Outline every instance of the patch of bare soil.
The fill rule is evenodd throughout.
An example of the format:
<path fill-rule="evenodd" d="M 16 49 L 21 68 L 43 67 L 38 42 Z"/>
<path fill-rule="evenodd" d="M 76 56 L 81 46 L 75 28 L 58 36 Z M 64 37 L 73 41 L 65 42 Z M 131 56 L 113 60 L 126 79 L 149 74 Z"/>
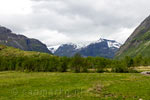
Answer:
<path fill-rule="evenodd" d="M 97 94 L 101 93 L 101 92 L 104 87 L 104 86 L 100 84 L 97 84 L 91 88 L 88 89 L 88 92 L 97 93 Z"/>

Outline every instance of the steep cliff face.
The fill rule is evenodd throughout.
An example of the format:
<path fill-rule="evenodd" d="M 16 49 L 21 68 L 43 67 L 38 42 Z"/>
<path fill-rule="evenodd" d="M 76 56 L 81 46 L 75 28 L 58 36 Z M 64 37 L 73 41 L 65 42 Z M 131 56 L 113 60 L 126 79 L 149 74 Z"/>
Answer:
<path fill-rule="evenodd" d="M 121 46 L 121 47 L 116 54 L 116 58 L 122 58 L 126 56 L 130 56 L 133 57 L 139 55 L 146 56 L 144 57 L 150 56 L 150 16 L 146 18 L 135 30 L 127 40 L 124 45 Z"/>
<path fill-rule="evenodd" d="M 17 48 L 27 51 L 36 51 L 40 52 L 51 53 L 46 46 L 46 45 L 39 41 L 39 40 L 27 38 L 26 36 L 22 35 L 18 35 L 14 33 L 13 34 L 11 30 L 4 27 L 0 26 L 0 44 L 1 44 L 14 47 Z"/>

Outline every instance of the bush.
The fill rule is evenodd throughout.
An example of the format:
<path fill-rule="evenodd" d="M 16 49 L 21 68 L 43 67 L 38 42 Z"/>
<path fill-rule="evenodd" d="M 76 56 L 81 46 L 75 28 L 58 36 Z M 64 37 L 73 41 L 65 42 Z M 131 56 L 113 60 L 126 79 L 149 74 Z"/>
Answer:
<path fill-rule="evenodd" d="M 134 58 L 128 57 L 128 56 L 121 60 L 117 60 L 107 59 L 99 57 L 83 57 L 79 54 L 75 54 L 75 56 L 69 58 L 67 57 L 60 57 L 48 55 L 44 55 L 28 56 L 18 55 L 20 56 L 0 56 L 0 71 L 15 70 L 19 71 L 34 72 L 66 72 L 68 68 L 73 72 L 79 73 L 80 72 L 88 72 L 88 69 L 95 69 L 92 71 L 100 73 L 105 72 L 106 68 L 112 68 L 112 72 L 123 73 L 133 73 L 138 72 L 131 68 L 135 66 L 146 65 L 150 65 L 150 58 L 143 58 L 142 56 L 138 56 Z"/>
<path fill-rule="evenodd" d="M 127 73 L 128 71 L 128 69 L 125 65 L 121 63 L 118 63 L 114 65 L 112 69 L 112 72 L 121 73 Z"/>

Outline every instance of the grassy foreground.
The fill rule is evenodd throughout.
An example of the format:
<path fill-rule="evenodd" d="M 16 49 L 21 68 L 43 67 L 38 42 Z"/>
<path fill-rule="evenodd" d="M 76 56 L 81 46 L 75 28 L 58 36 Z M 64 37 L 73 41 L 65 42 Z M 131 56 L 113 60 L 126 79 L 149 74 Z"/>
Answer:
<path fill-rule="evenodd" d="M 134 74 L 128 74 L 106 73 L 58 73 L 42 72 L 38 73 L 34 72 L 34 73 L 12 72 L 0 72 L 0 100 L 140 100 L 138 99 L 146 100 L 150 100 L 150 76 L 145 76 L 138 73 Z"/>

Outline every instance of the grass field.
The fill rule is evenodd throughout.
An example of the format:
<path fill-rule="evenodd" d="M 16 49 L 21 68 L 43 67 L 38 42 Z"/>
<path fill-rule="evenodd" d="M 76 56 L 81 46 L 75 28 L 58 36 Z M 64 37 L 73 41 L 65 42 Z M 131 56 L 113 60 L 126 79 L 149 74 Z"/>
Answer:
<path fill-rule="evenodd" d="M 150 100 L 150 76 L 146 76 L 142 75 L 139 73 L 133 74 L 107 73 L 56 73 L 44 72 L 34 73 L 12 72 L 0 72 L 0 100 L 137 100 L 141 99 L 142 100 Z"/>

